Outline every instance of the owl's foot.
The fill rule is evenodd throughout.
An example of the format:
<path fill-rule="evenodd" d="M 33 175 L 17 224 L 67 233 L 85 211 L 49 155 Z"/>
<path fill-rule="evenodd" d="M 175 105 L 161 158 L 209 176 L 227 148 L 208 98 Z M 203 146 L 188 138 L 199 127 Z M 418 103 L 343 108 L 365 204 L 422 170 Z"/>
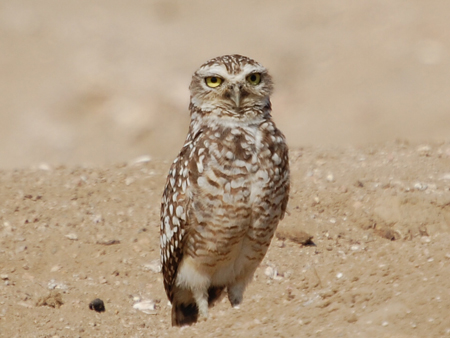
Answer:
<path fill-rule="evenodd" d="M 197 321 L 199 322 L 206 321 L 208 318 L 208 296 L 207 289 L 205 293 L 203 290 L 193 290 L 192 292 L 198 308 L 198 317 Z"/>
<path fill-rule="evenodd" d="M 243 293 L 245 289 L 245 284 L 241 283 L 237 283 L 228 287 L 228 298 L 232 307 L 237 309 L 242 302 L 243 298 Z"/>

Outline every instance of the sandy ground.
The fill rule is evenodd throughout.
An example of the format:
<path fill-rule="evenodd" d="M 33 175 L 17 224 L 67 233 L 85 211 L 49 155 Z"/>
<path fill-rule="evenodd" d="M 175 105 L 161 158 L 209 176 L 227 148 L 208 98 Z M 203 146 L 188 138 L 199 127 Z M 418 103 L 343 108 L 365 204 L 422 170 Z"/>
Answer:
<path fill-rule="evenodd" d="M 450 201 L 450 2 L 438 0 L 284 1 L 231 1 L 51 0 L 1 0 L 0 5 L 0 337 L 146 337 L 159 336 L 212 337 L 450 337 Z M 235 52 L 252 57 L 267 66 L 277 85 L 272 99 L 274 120 L 286 135 L 291 149 L 292 187 L 289 212 L 245 296 L 243 305 L 235 311 L 225 300 L 212 309 L 209 321 L 182 330 L 170 327 L 170 309 L 165 296 L 159 269 L 159 205 L 165 176 L 186 135 L 188 120 L 189 83 L 192 72 L 208 58 Z M 95 298 L 103 299 L 106 311 L 99 314 L 88 307 Z M 301 241 L 311 235 L 315 245 L 302 246 Z"/>
<path fill-rule="evenodd" d="M 147 337 L 156 336 L 215 337 L 241 336 L 276 337 L 439 337 L 450 335 L 450 154 L 450 143 L 411 144 L 399 142 L 361 148 L 323 147 L 291 150 L 292 190 L 287 216 L 248 289 L 241 309 L 234 309 L 224 300 L 211 309 L 209 321 L 182 329 L 170 327 L 170 309 L 164 293 L 159 267 L 159 201 L 169 163 L 156 161 L 131 163 L 105 167 L 48 167 L 0 171 L 0 337 Z M 107 311 L 99 313 L 89 309 L 89 303 L 96 298 L 103 299 Z M 315 245 L 304 246 L 294 241 L 302 236 L 301 230 L 312 236 Z M 145 312 L 134 307 L 148 305 Z"/>
<path fill-rule="evenodd" d="M 55 0 L 1 0 L 0 8 L 0 168 L 25 167 L 43 162 L 70 164 L 112 164 L 146 154 L 159 159 L 172 160 L 183 142 L 188 121 L 189 86 L 191 75 L 203 62 L 218 55 L 238 53 L 254 58 L 269 69 L 275 81 L 275 92 L 272 99 L 277 124 L 286 135 L 292 147 L 326 145 L 358 146 L 401 139 L 419 142 L 449 140 L 450 120 L 450 2 L 439 0 L 354 0 L 283 1 L 283 5 L 271 0 L 246 1 L 164 0 L 66 0 L 62 3 Z"/>

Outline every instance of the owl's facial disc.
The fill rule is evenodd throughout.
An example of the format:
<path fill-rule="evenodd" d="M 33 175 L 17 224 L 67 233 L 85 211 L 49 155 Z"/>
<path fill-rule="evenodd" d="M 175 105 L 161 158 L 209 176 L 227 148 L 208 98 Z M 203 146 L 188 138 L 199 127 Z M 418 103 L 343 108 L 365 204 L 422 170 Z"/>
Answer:
<path fill-rule="evenodd" d="M 206 112 L 216 111 L 225 111 L 230 115 L 235 115 L 239 116 L 244 115 L 251 111 L 255 111 L 259 112 L 266 107 L 270 107 L 270 97 L 273 87 L 270 75 L 264 67 L 252 60 L 238 55 L 231 55 L 210 60 L 200 67 L 194 74 L 190 87 L 192 104 L 197 107 Z"/>

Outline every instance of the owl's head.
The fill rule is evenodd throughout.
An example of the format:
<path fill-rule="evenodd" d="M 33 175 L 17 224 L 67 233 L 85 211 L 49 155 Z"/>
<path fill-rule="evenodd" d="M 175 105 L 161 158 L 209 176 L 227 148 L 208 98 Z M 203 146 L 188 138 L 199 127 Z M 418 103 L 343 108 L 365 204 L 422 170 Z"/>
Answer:
<path fill-rule="evenodd" d="M 261 110 L 270 110 L 270 96 L 273 90 L 273 85 L 271 77 L 263 66 L 251 59 L 247 57 L 239 55 L 225 55 L 210 60 L 205 63 L 194 73 L 190 87 L 192 105 L 204 112 L 210 112 L 218 109 L 232 116 L 240 117 L 250 111 Z"/>

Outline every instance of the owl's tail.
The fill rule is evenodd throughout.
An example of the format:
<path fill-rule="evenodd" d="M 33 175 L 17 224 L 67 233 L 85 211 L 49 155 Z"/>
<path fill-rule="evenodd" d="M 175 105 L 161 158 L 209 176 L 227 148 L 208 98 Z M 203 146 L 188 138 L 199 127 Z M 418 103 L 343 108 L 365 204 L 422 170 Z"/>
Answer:
<path fill-rule="evenodd" d="M 199 313 L 197 305 L 192 297 L 192 302 L 187 303 L 183 303 L 176 300 L 172 301 L 172 326 L 180 326 L 191 325 L 197 322 Z M 208 305 L 213 306 L 216 301 L 220 300 L 223 295 L 224 287 L 210 287 L 208 290 Z"/>

